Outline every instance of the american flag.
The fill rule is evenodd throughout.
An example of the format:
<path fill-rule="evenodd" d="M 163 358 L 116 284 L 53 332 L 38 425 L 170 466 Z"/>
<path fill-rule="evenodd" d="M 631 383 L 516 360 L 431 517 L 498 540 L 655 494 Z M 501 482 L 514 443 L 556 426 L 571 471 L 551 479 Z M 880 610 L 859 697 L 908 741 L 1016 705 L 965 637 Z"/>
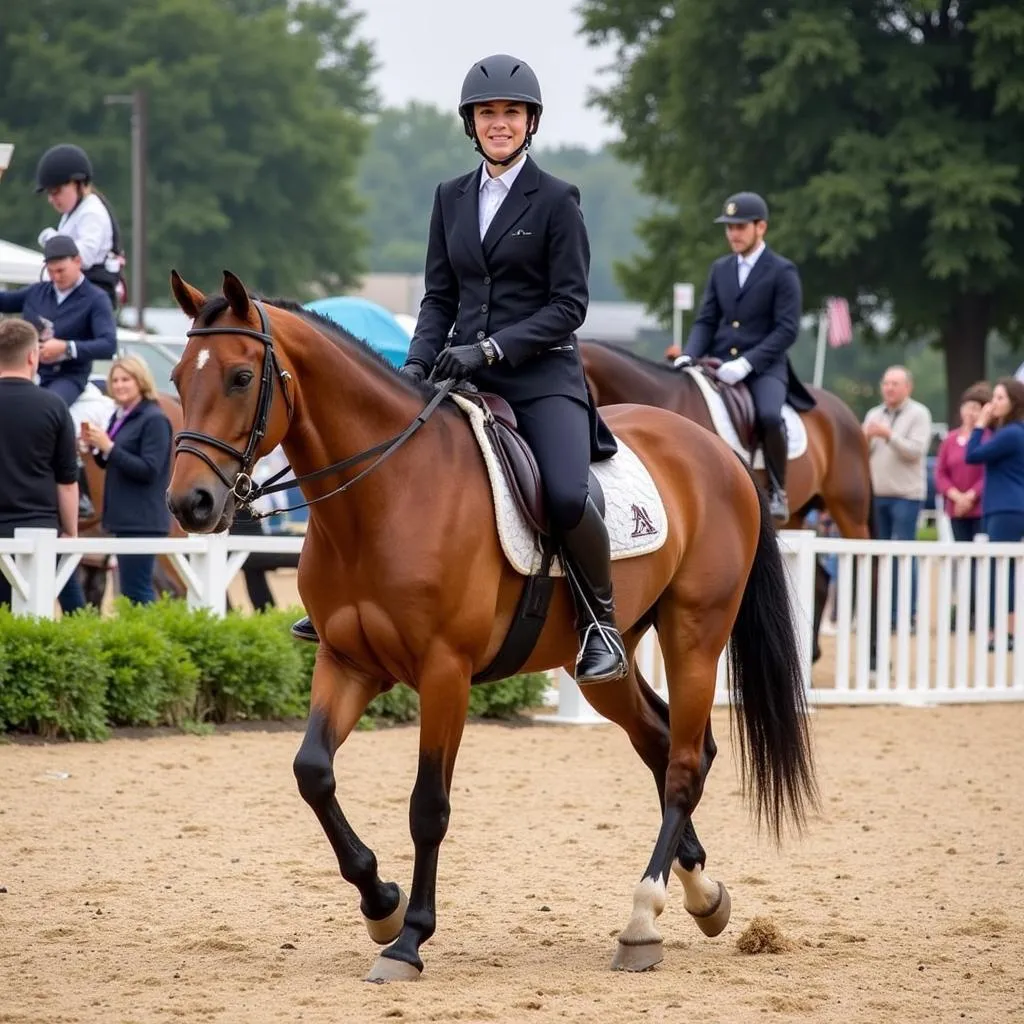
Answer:
<path fill-rule="evenodd" d="M 831 347 L 836 348 L 852 342 L 852 324 L 848 302 L 844 298 L 830 297 L 826 303 L 826 313 L 828 325 L 828 342 Z"/>

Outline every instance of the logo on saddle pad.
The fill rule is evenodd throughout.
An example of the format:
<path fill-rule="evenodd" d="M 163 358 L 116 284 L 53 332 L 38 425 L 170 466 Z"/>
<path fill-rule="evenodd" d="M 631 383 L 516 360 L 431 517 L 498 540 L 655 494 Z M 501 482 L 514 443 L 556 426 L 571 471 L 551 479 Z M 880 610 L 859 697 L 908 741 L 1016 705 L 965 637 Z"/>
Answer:
<path fill-rule="evenodd" d="M 631 504 L 631 511 L 633 518 L 633 526 L 632 537 L 652 536 L 657 534 L 657 530 L 654 525 L 648 513 L 644 507 L 636 504 Z"/>

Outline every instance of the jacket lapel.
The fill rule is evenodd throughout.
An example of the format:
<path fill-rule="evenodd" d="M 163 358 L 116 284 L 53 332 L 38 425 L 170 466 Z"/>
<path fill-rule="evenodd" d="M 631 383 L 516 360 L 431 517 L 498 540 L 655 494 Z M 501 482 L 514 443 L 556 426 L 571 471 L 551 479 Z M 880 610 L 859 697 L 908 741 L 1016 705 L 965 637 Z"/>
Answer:
<path fill-rule="evenodd" d="M 460 181 L 458 188 L 455 233 L 468 254 L 483 270 L 487 269 L 479 233 L 479 189 L 480 175 L 483 171 L 481 165 L 475 172 L 471 172 Z"/>
<path fill-rule="evenodd" d="M 740 296 L 744 295 L 762 276 L 767 273 L 770 267 L 773 257 L 771 250 L 766 247 L 749 273 L 743 286 L 739 291 Z M 738 283 L 738 271 L 736 265 L 734 265 L 734 271 L 737 271 L 737 285 Z"/>
<path fill-rule="evenodd" d="M 523 166 L 490 224 L 484 237 L 482 245 L 485 257 L 489 257 L 498 242 L 518 221 L 529 208 L 531 204 L 529 196 L 539 188 L 540 174 L 536 165 L 528 155 Z"/>
<path fill-rule="evenodd" d="M 720 303 L 723 308 L 731 310 L 736 302 L 739 288 L 738 283 L 738 268 L 736 256 L 730 256 L 720 264 L 716 282 L 716 290 L 718 294 Z"/>

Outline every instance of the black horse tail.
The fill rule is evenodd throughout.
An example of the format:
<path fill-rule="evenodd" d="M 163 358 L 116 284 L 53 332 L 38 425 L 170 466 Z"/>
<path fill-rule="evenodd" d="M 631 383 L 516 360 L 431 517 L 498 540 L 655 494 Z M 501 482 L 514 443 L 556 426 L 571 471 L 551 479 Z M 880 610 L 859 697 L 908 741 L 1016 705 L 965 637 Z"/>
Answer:
<path fill-rule="evenodd" d="M 778 842 L 787 812 L 797 831 L 803 827 L 808 807 L 819 806 L 807 717 L 807 708 L 793 613 L 787 595 L 787 575 L 764 491 L 756 486 L 760 508 L 760 526 L 756 553 L 729 644 L 729 681 L 732 703 L 743 723 L 738 731 L 742 782 L 755 810 L 758 824 L 766 822 Z"/>

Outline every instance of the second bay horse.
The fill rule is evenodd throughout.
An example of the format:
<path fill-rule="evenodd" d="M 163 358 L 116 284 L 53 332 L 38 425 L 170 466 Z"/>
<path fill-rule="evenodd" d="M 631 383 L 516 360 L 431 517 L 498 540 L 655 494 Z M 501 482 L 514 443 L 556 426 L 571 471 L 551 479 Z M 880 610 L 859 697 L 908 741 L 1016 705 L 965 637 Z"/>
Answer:
<path fill-rule="evenodd" d="M 194 325 L 174 377 L 185 413 L 167 499 L 180 524 L 192 534 L 222 530 L 247 494 L 252 463 L 281 443 L 312 511 L 297 575 L 300 594 L 320 638 L 307 728 L 293 765 L 299 790 L 320 821 L 345 879 L 359 889 L 361 914 L 372 939 L 385 947 L 369 972 L 370 981 L 416 980 L 422 972 L 421 946 L 435 932 L 438 855 L 448 827 L 453 772 L 467 714 L 471 680 L 493 658 L 508 630 L 524 582 L 502 554 L 485 463 L 465 416 L 430 385 L 412 382 L 344 330 L 293 303 L 253 299 L 237 276 L 225 271 L 221 295 L 208 296 L 172 273 L 172 293 Z M 596 711 L 623 728 L 655 779 L 662 812 L 660 829 L 614 954 L 613 967 L 643 971 L 663 959 L 662 938 L 656 926 L 673 872 L 683 884 L 685 906 L 705 934 L 718 935 L 729 921 L 730 901 L 725 887 L 705 874 L 706 855 L 691 820 L 717 749 L 709 727 L 719 655 L 728 644 L 743 784 L 759 817 L 778 838 L 786 819 L 799 826 L 817 798 L 800 665 L 782 561 L 765 501 L 746 468 L 720 439 L 679 417 L 650 407 L 624 406 L 606 410 L 609 426 L 643 461 L 660 490 L 669 526 L 658 551 L 613 563 L 617 613 L 631 667 L 626 678 L 583 688 Z M 333 759 L 372 699 L 400 679 L 416 689 L 420 699 L 420 753 L 409 813 L 414 856 L 410 896 L 379 874 L 377 858 L 349 824 L 339 801 Z M 570 594 L 559 577 L 547 619 L 524 672 L 573 666 L 577 645 Z M 669 704 L 655 695 L 636 668 L 635 646 L 652 625 L 659 635 L 666 670 Z"/>
<path fill-rule="evenodd" d="M 808 437 L 807 453 L 788 463 L 787 488 L 792 516 L 783 528 L 800 529 L 808 510 L 824 506 L 844 538 L 870 539 L 872 494 L 867 445 L 859 421 L 846 404 L 831 392 L 809 387 L 817 406 L 801 415 Z M 715 431 L 702 391 L 689 374 L 680 372 L 668 364 L 654 362 L 614 345 L 585 341 L 579 344 L 588 382 L 597 406 L 624 403 L 641 403 L 668 409 L 700 424 L 708 430 Z M 820 656 L 819 631 L 829 581 L 824 569 L 819 566 L 816 581 L 813 635 L 815 661 Z"/>

